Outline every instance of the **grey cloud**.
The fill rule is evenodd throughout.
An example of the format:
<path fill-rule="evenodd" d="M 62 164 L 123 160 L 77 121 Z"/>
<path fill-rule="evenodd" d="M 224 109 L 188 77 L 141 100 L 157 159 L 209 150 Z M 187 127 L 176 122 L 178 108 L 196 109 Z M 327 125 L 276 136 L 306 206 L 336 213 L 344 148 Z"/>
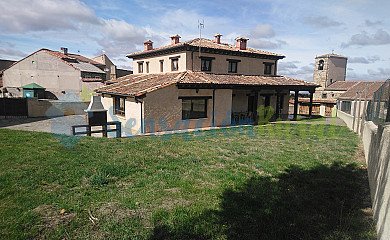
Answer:
<path fill-rule="evenodd" d="M 346 76 L 347 80 L 354 81 L 384 81 L 390 78 L 390 68 L 379 68 L 376 70 L 369 70 L 368 69 L 367 74 L 360 74 L 356 73 L 352 70 L 348 71 L 347 75 Z"/>
<path fill-rule="evenodd" d="M 367 57 L 351 57 L 348 59 L 348 63 L 357 63 L 368 64 L 376 62 L 380 60 L 380 57 L 378 56 L 371 56 Z"/>
<path fill-rule="evenodd" d="M 380 25 L 384 24 L 381 22 L 383 21 L 375 21 L 365 20 L 365 25 L 370 27 Z"/>
<path fill-rule="evenodd" d="M 295 78 L 304 80 L 308 81 L 312 81 L 314 68 L 309 65 L 298 68 L 288 68 L 281 66 L 282 61 L 278 66 L 278 74 L 286 76 L 294 77 Z"/>
<path fill-rule="evenodd" d="M 344 48 L 353 45 L 363 46 L 372 45 L 382 45 L 389 44 L 390 42 L 390 35 L 385 31 L 381 29 L 380 29 L 374 34 L 370 35 L 366 32 L 361 32 L 363 33 L 353 35 L 350 40 L 346 43 L 342 43 L 340 46 Z"/>
<path fill-rule="evenodd" d="M 255 28 L 251 29 L 250 36 L 250 37 L 255 38 L 270 38 L 275 36 L 276 35 L 275 32 L 269 24 L 258 24 Z"/>
<path fill-rule="evenodd" d="M 43 31 L 63 29 L 77 29 L 79 23 L 83 23 L 98 24 L 98 19 L 92 10 L 87 7 L 84 3 L 77 0 L 69 0 L 65 1 L 61 0 L 18 0 L 11 3 L 7 1 L 0 1 L 0 9 L 2 9 L 2 13 L 0 15 L 0 27 L 10 32 L 19 33 L 23 33 L 33 31 Z"/>
<path fill-rule="evenodd" d="M 287 44 L 285 41 L 277 40 L 273 41 L 260 39 L 251 39 L 249 43 L 251 47 L 262 49 L 275 49 L 279 48 L 284 45 Z"/>
<path fill-rule="evenodd" d="M 293 63 L 295 62 L 280 62 L 278 65 L 279 70 L 284 69 L 294 69 L 299 68 Z"/>
<path fill-rule="evenodd" d="M 8 48 L 0 47 L 0 55 L 9 56 L 18 57 L 22 58 L 27 56 L 27 54 L 26 54 L 21 51 L 13 49 Z"/>
<path fill-rule="evenodd" d="M 325 28 L 332 27 L 336 27 L 342 25 L 342 23 L 335 21 L 331 19 L 326 16 L 321 16 L 311 17 L 311 16 L 303 19 L 303 23 L 317 27 Z"/>

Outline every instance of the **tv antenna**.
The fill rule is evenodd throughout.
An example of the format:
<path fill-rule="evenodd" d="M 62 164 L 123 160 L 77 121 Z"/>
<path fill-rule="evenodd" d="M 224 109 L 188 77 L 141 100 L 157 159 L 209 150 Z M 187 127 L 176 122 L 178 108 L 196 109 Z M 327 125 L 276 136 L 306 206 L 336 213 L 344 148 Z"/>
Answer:
<path fill-rule="evenodd" d="M 200 21 L 201 20 L 198 20 L 199 36 L 199 58 L 201 55 L 201 49 L 202 33 L 202 29 L 204 29 L 204 20 Z"/>

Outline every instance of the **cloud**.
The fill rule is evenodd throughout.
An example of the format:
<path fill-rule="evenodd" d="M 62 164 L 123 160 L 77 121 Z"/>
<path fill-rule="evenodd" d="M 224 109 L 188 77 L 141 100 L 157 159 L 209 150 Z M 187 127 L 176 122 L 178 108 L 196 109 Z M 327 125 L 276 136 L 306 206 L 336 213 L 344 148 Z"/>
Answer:
<path fill-rule="evenodd" d="M 368 64 L 376 62 L 380 60 L 380 57 L 378 56 L 371 56 L 367 57 L 352 57 L 348 58 L 348 63 L 357 63 Z"/>
<path fill-rule="evenodd" d="M 380 29 L 374 34 L 370 35 L 366 32 L 361 32 L 363 33 L 353 35 L 350 40 L 346 43 L 342 43 L 341 46 L 343 48 L 354 45 L 362 46 L 373 45 L 382 45 L 389 44 L 390 42 L 390 35 L 385 31 L 381 29 Z"/>
<path fill-rule="evenodd" d="M 255 28 L 251 29 L 249 38 L 250 37 L 255 38 L 270 38 L 275 36 L 276 35 L 275 32 L 269 24 L 258 24 Z"/>
<path fill-rule="evenodd" d="M 314 67 L 313 67 L 309 65 L 298 67 L 294 64 L 290 64 L 293 62 L 286 62 L 284 65 L 281 61 L 278 66 L 278 74 L 281 75 L 291 77 L 308 81 L 312 81 L 313 79 L 313 75 Z"/>
<path fill-rule="evenodd" d="M 19 0 L 17 1 L 0 1 L 0 9 L 2 9 L 0 16 L 0 28 L 13 33 L 24 33 L 34 31 L 42 31 L 66 29 L 78 29 L 78 23 L 84 23 L 97 24 L 98 20 L 93 11 L 82 2 L 78 0 L 69 0 L 65 1 L 61 0 Z"/>
<path fill-rule="evenodd" d="M 250 40 L 248 44 L 252 47 L 254 48 L 265 49 L 276 49 L 281 47 L 286 44 L 288 44 L 284 41 L 280 40 L 269 40 L 269 38 L 273 38 L 277 34 L 275 32 L 269 24 L 258 24 L 258 25 L 250 30 L 250 34 L 249 36 Z"/>
<path fill-rule="evenodd" d="M 383 23 L 382 21 L 375 21 L 365 20 L 365 25 L 369 27 L 380 25 L 384 24 Z"/>
<path fill-rule="evenodd" d="M 24 57 L 28 55 L 26 54 L 21 51 L 13 49 L 2 47 L 0 45 L 0 56 L 1 56 L 5 55 L 3 56 L 19 57 L 23 58 Z"/>
<path fill-rule="evenodd" d="M 272 41 L 260 39 L 253 39 L 248 43 L 251 47 L 261 49 L 276 49 L 281 48 L 283 45 L 288 44 L 285 41 L 279 40 Z"/>
<path fill-rule="evenodd" d="M 342 25 L 342 23 L 332 20 L 326 16 L 317 16 L 315 17 L 306 17 L 303 19 L 303 23 L 310 25 L 312 25 L 316 27 L 323 28 L 336 27 Z"/>
<path fill-rule="evenodd" d="M 390 68 L 379 68 L 375 70 L 371 69 L 367 70 L 367 73 L 356 73 L 351 69 L 348 68 L 348 70 L 346 76 L 347 80 L 354 81 L 384 81 L 388 79 L 390 79 Z"/>
<path fill-rule="evenodd" d="M 293 62 L 280 62 L 278 65 L 279 70 L 282 69 L 295 69 L 299 68 L 295 65 L 295 61 Z"/>

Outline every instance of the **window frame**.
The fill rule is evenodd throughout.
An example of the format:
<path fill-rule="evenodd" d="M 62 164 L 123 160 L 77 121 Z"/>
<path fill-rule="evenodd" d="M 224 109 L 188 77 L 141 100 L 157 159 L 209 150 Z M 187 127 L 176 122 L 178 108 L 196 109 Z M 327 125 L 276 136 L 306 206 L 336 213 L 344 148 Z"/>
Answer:
<path fill-rule="evenodd" d="M 137 62 L 138 64 L 138 73 L 143 73 L 143 62 Z"/>
<path fill-rule="evenodd" d="M 160 60 L 159 63 L 160 61 L 160 72 L 164 72 L 164 60 Z"/>
<path fill-rule="evenodd" d="M 212 60 L 216 59 L 214 58 L 216 57 L 204 57 L 203 56 L 199 57 L 201 60 L 201 71 L 206 72 L 211 72 L 212 70 Z M 207 66 L 206 62 L 209 62 L 209 68 L 206 68 Z"/>
<path fill-rule="evenodd" d="M 124 118 L 125 114 L 125 106 L 126 98 L 124 97 L 117 96 L 113 96 L 113 113 L 116 115 L 123 116 Z M 119 106 L 121 105 L 121 99 L 123 102 L 123 106 Z"/>
<path fill-rule="evenodd" d="M 272 75 L 272 67 L 274 64 L 275 63 L 266 62 L 262 63 L 264 64 L 264 75 Z"/>
<path fill-rule="evenodd" d="M 179 71 L 179 58 L 171 58 L 171 71 Z M 176 65 L 175 67 L 175 63 L 176 61 Z"/>
<path fill-rule="evenodd" d="M 145 62 L 146 66 L 146 73 L 149 73 L 149 64 L 150 66 L 149 62 Z"/>
<path fill-rule="evenodd" d="M 182 120 L 199 119 L 203 118 L 207 118 L 208 114 L 207 107 L 208 109 L 208 100 L 212 98 L 211 96 L 195 96 L 193 97 L 180 97 L 178 98 L 182 100 Z M 194 103 L 197 101 L 203 101 L 203 110 L 201 111 L 194 111 Z M 185 102 L 189 102 L 190 106 L 190 110 L 188 112 L 186 109 L 185 111 L 183 106 Z"/>
<path fill-rule="evenodd" d="M 241 60 L 231 59 L 227 59 L 228 63 L 228 73 L 237 73 L 238 71 L 238 63 L 242 61 Z M 235 69 L 233 69 L 233 65 L 235 65 Z"/>

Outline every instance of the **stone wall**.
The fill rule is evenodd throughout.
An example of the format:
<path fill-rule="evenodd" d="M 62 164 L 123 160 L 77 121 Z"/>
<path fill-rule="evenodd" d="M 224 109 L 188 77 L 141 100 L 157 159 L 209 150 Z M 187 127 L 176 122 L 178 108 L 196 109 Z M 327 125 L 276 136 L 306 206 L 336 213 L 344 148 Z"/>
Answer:
<path fill-rule="evenodd" d="M 360 134 L 362 139 L 366 161 L 368 169 L 368 174 L 374 219 L 376 223 L 378 239 L 390 239 L 390 217 L 387 215 L 390 214 L 390 167 L 389 163 L 390 157 L 390 124 L 386 124 L 377 126 L 371 121 L 367 121 L 363 122 L 362 120 L 355 117 L 355 123 L 353 115 L 338 111 L 338 117 L 344 121 L 350 129 Z"/>

